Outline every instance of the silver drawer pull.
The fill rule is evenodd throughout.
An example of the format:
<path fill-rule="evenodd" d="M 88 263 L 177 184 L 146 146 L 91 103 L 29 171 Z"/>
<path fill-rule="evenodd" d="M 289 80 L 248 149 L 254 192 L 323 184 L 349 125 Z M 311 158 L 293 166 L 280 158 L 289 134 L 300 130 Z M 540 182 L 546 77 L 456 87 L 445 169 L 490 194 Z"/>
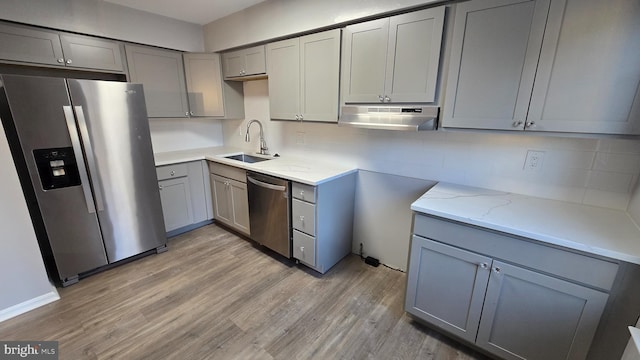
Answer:
<path fill-rule="evenodd" d="M 496 274 L 500 274 L 501 272 L 501 268 L 499 267 L 495 267 L 494 270 Z"/>
<path fill-rule="evenodd" d="M 163 190 L 163 185 L 159 185 L 159 190 Z"/>
<path fill-rule="evenodd" d="M 300 249 L 301 252 L 304 253 L 304 246 L 301 246 Z"/>
<path fill-rule="evenodd" d="M 486 269 L 488 268 L 488 264 L 486 263 L 481 263 L 480 266 L 482 269 Z"/>
<path fill-rule="evenodd" d="M 175 171 L 171 171 L 170 174 L 170 176 L 174 176 L 175 175 Z"/>
<path fill-rule="evenodd" d="M 304 223 L 304 216 L 301 216 L 299 217 L 301 222 Z"/>

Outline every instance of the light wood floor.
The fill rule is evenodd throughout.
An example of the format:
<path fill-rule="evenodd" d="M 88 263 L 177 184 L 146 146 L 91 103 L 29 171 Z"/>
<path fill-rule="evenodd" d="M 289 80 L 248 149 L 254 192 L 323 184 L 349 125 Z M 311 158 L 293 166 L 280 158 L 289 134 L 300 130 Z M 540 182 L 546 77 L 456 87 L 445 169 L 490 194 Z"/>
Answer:
<path fill-rule="evenodd" d="M 365 264 L 356 256 L 348 256 L 323 276 L 295 264 L 280 260 L 250 243 L 214 225 L 210 225 L 169 240 L 169 252 L 147 257 L 81 280 L 79 284 L 60 290 L 61 300 L 4 322 L 0 324 L 0 340 L 58 340 L 60 347 L 60 359 L 320 359 L 484 359 L 484 357 L 410 320 L 403 312 L 402 304 L 405 287 L 405 274 L 385 267 L 374 268 Z"/>

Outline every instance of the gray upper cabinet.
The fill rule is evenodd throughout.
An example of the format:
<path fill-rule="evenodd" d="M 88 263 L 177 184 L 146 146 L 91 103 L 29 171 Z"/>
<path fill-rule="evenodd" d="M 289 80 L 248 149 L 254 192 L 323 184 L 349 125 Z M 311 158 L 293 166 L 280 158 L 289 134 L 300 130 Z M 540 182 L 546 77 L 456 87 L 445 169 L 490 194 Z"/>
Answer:
<path fill-rule="evenodd" d="M 640 134 L 640 9 L 634 1 L 618 0 L 604 2 L 592 0 L 478 0 L 457 4 L 443 120 L 443 127 L 507 130 L 616 134 Z"/>
<path fill-rule="evenodd" d="M 183 55 L 190 116 L 201 117 L 211 117 L 240 118 L 244 117 L 244 107 L 242 83 L 233 82 L 230 83 L 223 81 L 221 73 L 220 55 L 213 53 L 185 53 Z"/>
<path fill-rule="evenodd" d="M 63 33 L 24 26 L 5 23 L 0 23 L 0 59 L 10 61 L 48 65 L 63 66 L 67 67 L 116 72 L 124 72 L 122 52 L 122 46 L 119 42 L 86 36 Z"/>
<path fill-rule="evenodd" d="M 127 44 L 125 47 L 131 82 L 142 83 L 144 87 L 148 117 L 182 117 L 189 116 L 189 108 L 187 98 L 185 79 L 182 56 L 181 52 Z"/>
<path fill-rule="evenodd" d="M 225 53 L 222 54 L 223 68 L 224 79 L 236 79 L 246 77 L 264 76 L 266 72 L 265 51 L 264 45 L 262 45 Z"/>
<path fill-rule="evenodd" d="M 424 10 L 348 26 L 345 29 L 343 37 L 344 47 L 342 58 L 342 85 L 344 103 L 429 103 L 435 101 L 442 38 L 445 14 L 445 6 Z"/>
<path fill-rule="evenodd" d="M 274 119 L 337 122 L 339 99 L 340 43 L 340 29 L 332 30 L 268 44 L 267 49 L 267 71 L 269 79 L 270 116 Z"/>
<path fill-rule="evenodd" d="M 522 130 L 526 121 L 527 111 L 532 88 L 550 0 L 478 0 L 458 4 L 456 10 L 452 46 L 443 120 L 444 127 L 475 128 L 509 130 Z"/>
<path fill-rule="evenodd" d="M 528 118 L 532 130 L 546 131 L 620 134 L 640 134 L 640 7 L 637 1 L 621 0 L 600 1 L 596 0 L 553 0 L 545 33 Z"/>

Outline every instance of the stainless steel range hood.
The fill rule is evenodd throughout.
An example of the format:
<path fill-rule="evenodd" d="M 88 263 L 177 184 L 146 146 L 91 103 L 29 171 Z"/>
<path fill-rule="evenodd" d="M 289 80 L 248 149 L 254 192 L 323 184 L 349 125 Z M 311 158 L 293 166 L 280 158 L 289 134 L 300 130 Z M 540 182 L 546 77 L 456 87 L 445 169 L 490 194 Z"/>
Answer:
<path fill-rule="evenodd" d="M 364 128 L 409 131 L 436 130 L 438 123 L 439 107 L 435 106 L 366 106 L 360 105 L 356 106 L 351 105 L 342 107 L 342 112 L 338 124 L 341 126 L 346 126 Z"/>

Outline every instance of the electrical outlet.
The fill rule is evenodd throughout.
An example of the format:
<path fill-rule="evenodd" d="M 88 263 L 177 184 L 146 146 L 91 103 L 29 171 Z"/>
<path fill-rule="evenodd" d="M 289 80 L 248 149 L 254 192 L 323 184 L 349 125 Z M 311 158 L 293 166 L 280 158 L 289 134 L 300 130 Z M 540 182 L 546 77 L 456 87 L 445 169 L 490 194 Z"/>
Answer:
<path fill-rule="evenodd" d="M 540 171 L 543 165 L 544 157 L 546 152 L 542 151 L 528 150 L 524 164 L 523 169 L 525 171 L 532 172 L 536 172 Z"/>
<path fill-rule="evenodd" d="M 300 131 L 296 132 L 296 144 L 300 145 L 304 145 L 305 143 L 305 132 L 301 132 Z"/>

